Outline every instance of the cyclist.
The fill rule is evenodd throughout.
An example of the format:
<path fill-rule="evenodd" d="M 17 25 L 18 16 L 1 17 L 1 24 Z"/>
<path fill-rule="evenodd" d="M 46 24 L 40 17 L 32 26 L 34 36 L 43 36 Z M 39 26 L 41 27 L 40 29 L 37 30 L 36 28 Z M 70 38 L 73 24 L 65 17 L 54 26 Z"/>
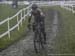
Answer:
<path fill-rule="evenodd" d="M 36 4 L 33 4 L 31 8 L 32 9 L 30 14 L 28 22 L 29 22 L 28 28 L 30 29 L 30 24 L 31 26 L 30 22 L 32 17 L 34 17 L 33 28 L 34 33 L 35 31 L 35 27 L 36 29 L 37 24 L 41 25 L 41 29 L 42 33 L 44 36 L 44 43 L 46 43 L 46 39 L 45 26 L 45 22 L 44 21 L 45 17 L 43 13 L 38 7 Z M 35 35 L 35 37 L 36 37 L 36 36 Z"/>

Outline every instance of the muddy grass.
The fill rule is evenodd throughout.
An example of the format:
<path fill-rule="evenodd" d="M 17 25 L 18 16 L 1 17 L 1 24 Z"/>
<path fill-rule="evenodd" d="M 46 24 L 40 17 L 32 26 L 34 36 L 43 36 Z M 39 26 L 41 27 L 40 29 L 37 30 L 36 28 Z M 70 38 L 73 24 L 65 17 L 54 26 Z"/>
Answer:
<path fill-rule="evenodd" d="M 59 29 L 56 41 L 56 54 L 66 54 L 64 55 L 59 55 L 62 56 L 75 56 L 74 52 L 75 54 L 75 44 L 74 46 L 75 40 L 75 34 L 74 36 L 75 32 L 74 29 L 75 31 L 75 24 L 74 20 L 75 22 L 75 17 L 73 13 L 64 9 L 63 9 L 59 7 L 55 8 L 60 12 L 60 16 L 61 16 L 59 20 Z"/>

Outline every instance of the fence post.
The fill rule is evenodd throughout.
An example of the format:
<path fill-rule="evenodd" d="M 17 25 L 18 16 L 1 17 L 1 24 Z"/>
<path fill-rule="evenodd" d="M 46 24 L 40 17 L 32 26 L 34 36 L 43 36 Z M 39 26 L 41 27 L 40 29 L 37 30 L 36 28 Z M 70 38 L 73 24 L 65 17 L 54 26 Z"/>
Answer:
<path fill-rule="evenodd" d="M 10 18 L 8 16 L 8 36 L 10 40 L 10 24 L 9 20 Z"/>
<path fill-rule="evenodd" d="M 19 30 L 19 19 L 17 14 L 17 18 L 18 28 L 18 32 Z"/>
<path fill-rule="evenodd" d="M 29 11 L 27 13 L 30 13 L 31 9 L 30 6 L 27 11 Z M 30 14 L 27 15 L 29 16 Z"/>
<path fill-rule="evenodd" d="M 22 10 L 21 12 L 21 27 L 22 25 Z"/>
<path fill-rule="evenodd" d="M 73 4 L 72 6 L 72 13 L 74 13 Z"/>
<path fill-rule="evenodd" d="M 24 21 L 25 19 L 25 8 L 24 10 Z"/>
<path fill-rule="evenodd" d="M 27 10 L 27 13 L 29 13 L 29 7 Z"/>

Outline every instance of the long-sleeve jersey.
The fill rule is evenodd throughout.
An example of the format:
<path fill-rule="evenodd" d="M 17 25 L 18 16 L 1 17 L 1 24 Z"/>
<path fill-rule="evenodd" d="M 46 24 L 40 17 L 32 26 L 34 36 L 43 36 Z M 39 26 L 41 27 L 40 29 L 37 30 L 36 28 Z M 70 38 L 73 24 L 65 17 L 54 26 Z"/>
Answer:
<path fill-rule="evenodd" d="M 29 17 L 29 22 L 30 22 L 33 15 L 34 18 L 34 22 L 37 23 L 43 22 L 44 24 L 44 15 L 40 9 L 36 9 L 38 10 L 32 10 Z"/>

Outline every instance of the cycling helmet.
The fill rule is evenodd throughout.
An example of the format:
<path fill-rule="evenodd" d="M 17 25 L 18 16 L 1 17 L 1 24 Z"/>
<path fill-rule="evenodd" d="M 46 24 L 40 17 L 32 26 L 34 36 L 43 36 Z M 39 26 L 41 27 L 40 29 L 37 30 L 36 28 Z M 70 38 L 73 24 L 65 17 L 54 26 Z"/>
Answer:
<path fill-rule="evenodd" d="M 33 9 L 31 10 L 36 10 L 38 8 L 37 4 L 33 4 L 31 8 Z"/>

